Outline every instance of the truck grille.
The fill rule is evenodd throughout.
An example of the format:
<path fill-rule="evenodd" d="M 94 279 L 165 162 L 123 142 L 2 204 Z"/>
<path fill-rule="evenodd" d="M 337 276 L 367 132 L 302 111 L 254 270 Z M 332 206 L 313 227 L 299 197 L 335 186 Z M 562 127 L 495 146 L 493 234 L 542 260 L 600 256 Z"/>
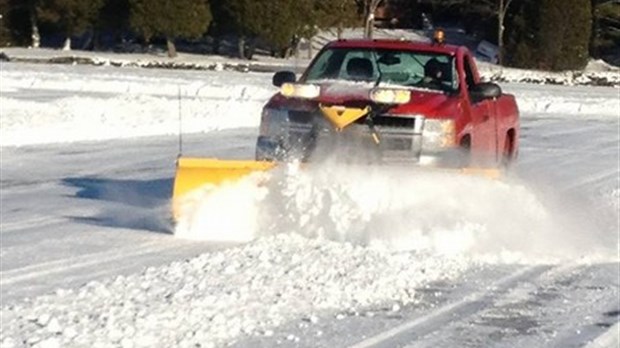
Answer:
<path fill-rule="evenodd" d="M 383 161 L 417 161 L 421 151 L 421 135 L 424 121 L 424 117 L 407 117 L 391 115 L 379 115 L 372 120 L 380 139 L 379 147 Z M 293 143 L 301 139 L 306 139 L 310 132 L 317 131 L 322 134 L 317 141 L 324 141 L 323 136 L 327 136 L 330 132 L 326 130 L 321 131 L 321 124 L 327 125 L 318 112 L 290 110 L 288 127 L 289 131 L 289 142 Z M 357 139 L 357 141 L 352 140 L 350 146 L 358 146 L 359 139 L 364 143 L 374 145 L 369 128 L 364 117 L 345 129 L 342 133 L 332 134 L 337 137 L 344 136 L 348 139 Z M 340 146 L 344 144 L 339 142 Z"/>
<path fill-rule="evenodd" d="M 375 126 L 391 127 L 396 128 L 409 128 L 413 129 L 415 127 L 416 121 L 419 118 L 413 117 L 403 117 L 382 115 L 374 118 L 373 122 Z M 366 124 L 366 117 L 356 120 L 356 124 Z"/>
<path fill-rule="evenodd" d="M 307 111 L 289 110 L 289 122 L 296 123 L 301 123 L 303 124 L 312 123 L 313 119 L 316 114 L 313 112 Z"/>

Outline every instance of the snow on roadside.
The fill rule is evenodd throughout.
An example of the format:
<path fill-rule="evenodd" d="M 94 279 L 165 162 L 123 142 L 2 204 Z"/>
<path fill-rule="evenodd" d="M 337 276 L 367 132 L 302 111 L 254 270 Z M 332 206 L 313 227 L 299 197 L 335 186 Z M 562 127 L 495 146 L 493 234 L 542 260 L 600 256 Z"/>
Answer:
<path fill-rule="evenodd" d="M 184 133 L 197 133 L 240 127 L 258 127 L 261 109 L 267 99 L 277 90 L 270 84 L 270 74 L 227 72 L 198 72 L 81 66 L 54 66 L 1 63 L 2 79 L 0 86 L 0 146 L 8 146 L 108 139 L 171 134 L 179 132 L 179 90 L 182 96 L 181 109 Z M 582 117 L 586 115 L 602 118 L 619 118 L 618 90 L 609 88 L 575 90 L 562 87 L 540 87 L 533 85 L 507 84 L 504 89 L 515 94 L 522 113 L 552 113 Z M 547 88 L 559 89 L 549 94 Z"/>
<path fill-rule="evenodd" d="M 600 87 L 593 87 L 577 86 L 573 87 L 559 86 L 540 86 L 524 84 L 511 84 L 501 84 L 504 91 L 515 95 L 518 106 L 522 117 L 548 117 L 552 115 L 563 117 L 586 118 L 604 120 L 620 120 L 620 89 Z"/>
<path fill-rule="evenodd" d="M 179 114 L 177 101 L 161 97 L 135 95 L 133 96 L 121 96 L 109 99 L 86 97 L 75 97 L 63 98 L 51 103 L 37 102 L 8 98 L 1 98 L 3 116 L 0 120 L 2 135 L 0 146 L 40 144 L 62 142 L 101 140 L 157 135 L 179 134 Z M 229 100 L 222 100 L 193 98 L 182 101 L 182 129 L 188 133 L 197 133 L 225 129 L 245 127 L 258 127 L 263 101 L 244 100 L 234 97 Z"/>
<path fill-rule="evenodd" d="M 208 254 L 159 268 L 149 268 L 144 273 L 88 284 L 78 290 L 59 290 L 53 295 L 39 297 L 30 302 L 2 308 L 3 327 L 0 338 L 3 347 L 52 344 L 56 346 L 99 346 L 132 344 L 138 347 L 168 347 L 221 346 L 242 335 L 269 335 L 273 328 L 293 319 L 307 319 L 311 322 L 329 310 L 351 315 L 370 306 L 401 305 L 415 301 L 415 289 L 426 283 L 456 276 L 470 264 L 464 258 L 454 259 L 412 252 L 395 253 L 382 249 L 367 248 L 317 239 L 307 239 L 294 235 L 278 235 L 259 240 L 252 244 Z"/>
<path fill-rule="evenodd" d="M 48 48 L 40 48 L 36 49 L 19 47 L 5 47 L 1 49 L 9 61 L 50 64 L 78 64 L 104 66 L 129 67 L 171 68 L 178 69 L 209 70 L 220 70 L 225 69 L 229 70 L 244 71 L 254 70 L 258 67 L 262 69 L 276 68 L 287 65 L 307 65 L 310 60 L 301 58 L 288 61 L 282 59 L 258 55 L 251 61 L 220 55 L 208 55 L 179 52 L 177 58 L 169 58 L 164 50 L 144 53 L 97 52 L 78 50 L 66 51 Z"/>
<path fill-rule="evenodd" d="M 524 83 L 551 85 L 560 85 L 575 86 L 579 85 L 590 86 L 611 86 L 620 87 L 620 68 L 610 68 L 606 70 L 601 69 L 599 64 L 596 68 L 592 65 L 587 69 L 583 71 L 569 71 L 555 72 L 509 68 L 483 62 L 478 62 L 478 66 L 481 77 L 485 80 L 497 82 Z"/>
<path fill-rule="evenodd" d="M 258 56 L 257 60 L 250 61 L 214 55 L 185 54 L 181 53 L 176 59 L 170 59 L 162 52 L 158 54 L 147 54 L 76 51 L 67 52 L 44 48 L 40 49 L 12 48 L 3 48 L 4 52 L 10 61 L 35 63 L 76 64 L 100 66 L 130 67 L 219 71 L 223 70 L 234 71 L 261 71 L 294 70 L 299 72 L 310 63 L 310 59 L 293 59 L 287 60 L 263 56 Z M 620 87 L 620 68 L 608 65 L 601 61 L 591 61 L 583 71 L 570 71 L 554 72 L 508 68 L 485 62 L 479 61 L 478 65 L 479 71 L 483 79 L 496 82 L 525 83 L 552 85 L 578 85 L 611 86 Z M 388 38 L 401 38 L 402 34 L 397 31 L 392 34 L 382 35 Z M 414 33 L 406 33 L 416 41 L 425 40 Z"/>
<path fill-rule="evenodd" d="M 263 74 L 220 73 L 208 72 L 203 73 L 152 71 L 129 69 L 122 71 L 118 69 L 85 67 L 67 67 L 51 70 L 41 66 L 3 64 L 0 88 L 0 129 L 2 133 L 0 146 L 39 144 L 61 142 L 83 141 L 171 134 L 178 134 L 180 126 L 178 117 L 182 116 L 182 131 L 188 133 L 199 133 L 224 129 L 259 126 L 261 107 L 275 90 L 267 81 L 269 77 Z"/>

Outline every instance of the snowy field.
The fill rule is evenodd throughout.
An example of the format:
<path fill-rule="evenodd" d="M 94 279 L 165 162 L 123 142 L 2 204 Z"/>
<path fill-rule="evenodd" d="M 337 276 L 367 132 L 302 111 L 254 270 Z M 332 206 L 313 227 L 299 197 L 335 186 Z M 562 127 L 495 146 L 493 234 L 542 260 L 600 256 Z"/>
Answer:
<path fill-rule="evenodd" d="M 218 212 L 242 222 L 227 231 L 217 230 L 208 221 L 174 236 L 168 220 L 168 205 L 180 130 L 184 133 L 183 153 L 228 158 L 251 158 L 262 105 L 274 91 L 269 74 L 216 71 L 186 71 L 84 66 L 1 63 L 0 96 L 1 201 L 2 208 L 0 281 L 2 300 L 2 347 L 144 346 L 325 347 L 617 347 L 619 313 L 620 101 L 620 88 L 503 84 L 503 89 L 516 95 L 522 115 L 520 162 L 509 176 L 500 181 L 405 172 L 398 168 L 343 168 L 332 164 L 298 173 L 284 168 L 276 173 L 279 196 L 273 187 L 235 186 L 222 193 Z M 239 208 L 259 201 L 262 211 Z M 240 245 L 229 241 L 253 239 Z"/>

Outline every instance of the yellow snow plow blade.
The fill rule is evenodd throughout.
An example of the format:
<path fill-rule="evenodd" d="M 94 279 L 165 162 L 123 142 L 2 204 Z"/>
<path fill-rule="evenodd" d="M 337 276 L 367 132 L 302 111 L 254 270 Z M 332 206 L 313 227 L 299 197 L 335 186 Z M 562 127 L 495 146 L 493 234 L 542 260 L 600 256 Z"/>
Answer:
<path fill-rule="evenodd" d="M 496 180 L 502 178 L 502 170 L 495 168 L 483 168 L 472 167 L 468 168 L 462 168 L 457 170 L 461 173 L 468 175 L 486 177 L 486 178 Z"/>
<path fill-rule="evenodd" d="M 185 195 L 207 184 L 218 185 L 227 181 L 234 181 L 240 179 L 253 172 L 260 171 L 266 171 L 273 168 L 276 164 L 275 162 L 244 160 L 221 160 L 213 158 L 188 158 L 180 157 L 177 161 L 177 165 L 173 189 L 172 206 L 173 216 L 176 221 L 179 217 L 179 207 L 181 198 Z"/>
<path fill-rule="evenodd" d="M 178 221 L 181 215 L 181 208 L 184 196 L 206 185 L 210 185 L 217 186 L 225 182 L 233 182 L 241 179 L 254 172 L 267 171 L 274 168 L 278 162 L 246 160 L 222 160 L 214 158 L 192 158 L 180 157 L 177 162 L 176 172 L 174 181 L 172 203 L 172 211 L 174 220 Z M 502 176 L 502 172 L 498 169 L 490 168 L 465 168 L 457 169 L 435 168 L 426 168 L 429 170 L 435 170 L 439 172 L 454 172 L 460 174 L 485 177 L 491 179 L 498 179 Z"/>

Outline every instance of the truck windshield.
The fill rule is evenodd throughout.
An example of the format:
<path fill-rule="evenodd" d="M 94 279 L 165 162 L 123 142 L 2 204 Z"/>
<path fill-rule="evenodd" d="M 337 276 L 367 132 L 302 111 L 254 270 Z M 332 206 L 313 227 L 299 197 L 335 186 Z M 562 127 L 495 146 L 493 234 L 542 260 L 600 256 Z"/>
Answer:
<path fill-rule="evenodd" d="M 454 58 L 450 55 L 427 52 L 420 52 L 403 50 L 352 48 L 334 48 L 323 51 L 309 68 L 306 75 L 305 82 L 317 82 L 335 80 L 376 83 L 378 81 L 383 85 L 396 85 L 406 87 L 420 88 L 448 92 L 455 92 L 458 88 L 458 82 Z"/>

